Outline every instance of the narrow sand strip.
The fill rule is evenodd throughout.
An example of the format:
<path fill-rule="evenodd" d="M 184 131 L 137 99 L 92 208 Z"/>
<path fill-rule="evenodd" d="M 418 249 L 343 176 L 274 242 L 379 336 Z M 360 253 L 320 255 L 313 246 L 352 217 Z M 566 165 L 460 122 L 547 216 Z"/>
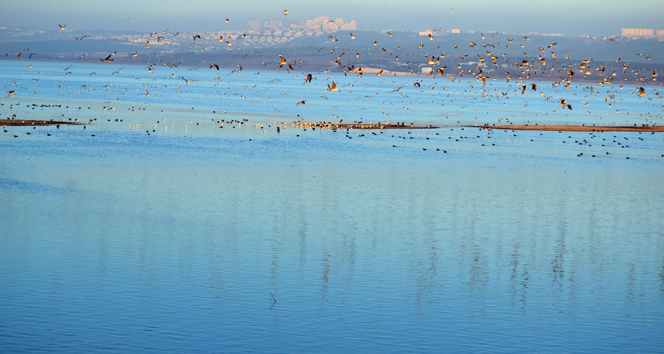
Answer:
<path fill-rule="evenodd" d="M 611 131 L 626 132 L 664 132 L 664 126 L 582 126 L 560 125 L 504 125 L 502 126 L 466 126 L 466 127 L 483 129 L 516 130 L 550 131 L 572 131 L 595 132 L 607 132 Z"/>
<path fill-rule="evenodd" d="M 81 123 L 75 122 L 56 121 L 36 120 L 22 120 L 14 119 L 12 120 L 0 120 L 0 126 L 29 126 L 36 125 L 34 126 L 55 125 L 81 125 Z"/>

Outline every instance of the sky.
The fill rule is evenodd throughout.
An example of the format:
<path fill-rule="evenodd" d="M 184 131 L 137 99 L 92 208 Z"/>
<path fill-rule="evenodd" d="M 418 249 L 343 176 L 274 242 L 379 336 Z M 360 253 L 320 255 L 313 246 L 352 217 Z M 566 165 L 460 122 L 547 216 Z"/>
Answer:
<path fill-rule="evenodd" d="M 31 27 L 57 29 L 57 23 L 67 24 L 70 29 L 105 30 L 162 31 L 166 29 L 183 32 L 247 29 L 247 18 L 270 19 L 274 18 L 311 19 L 319 16 L 340 17 L 345 21 L 356 20 L 359 30 L 417 30 L 438 28 L 519 33 L 533 32 L 599 36 L 619 35 L 622 27 L 653 28 L 664 28 L 664 0 L 634 0 L 630 1 L 608 0 L 504 0 L 410 0 L 361 0 L 312 1 L 308 0 L 279 1 L 161 0 L 0 0 L 0 27 Z M 285 9 L 290 11 L 286 18 L 282 13 Z M 231 23 L 224 23 L 227 17 Z"/>

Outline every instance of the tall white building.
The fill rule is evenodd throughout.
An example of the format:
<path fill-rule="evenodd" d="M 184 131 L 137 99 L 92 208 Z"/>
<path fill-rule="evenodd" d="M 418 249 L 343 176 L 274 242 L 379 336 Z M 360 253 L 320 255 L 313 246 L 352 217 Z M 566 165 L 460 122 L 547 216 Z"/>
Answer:
<path fill-rule="evenodd" d="M 654 29 L 636 28 L 622 28 L 622 36 L 624 37 L 628 37 L 635 38 L 644 37 L 648 38 L 654 36 Z"/>
<path fill-rule="evenodd" d="M 329 21 L 322 24 L 322 29 L 325 31 L 338 31 L 340 26 L 333 21 Z"/>
<path fill-rule="evenodd" d="M 282 26 L 282 20 L 280 19 L 270 19 L 272 20 L 268 20 L 264 21 L 264 28 L 267 29 L 280 29 Z"/>
<path fill-rule="evenodd" d="M 356 22 L 357 21 L 353 20 L 340 26 L 341 31 L 342 30 L 349 31 L 355 30 L 357 29 Z"/>

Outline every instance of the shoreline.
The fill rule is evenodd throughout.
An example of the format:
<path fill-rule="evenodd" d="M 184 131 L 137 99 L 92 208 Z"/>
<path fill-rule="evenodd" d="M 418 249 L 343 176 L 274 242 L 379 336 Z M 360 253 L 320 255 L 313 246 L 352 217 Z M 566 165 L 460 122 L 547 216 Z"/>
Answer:
<path fill-rule="evenodd" d="M 565 125 L 504 125 L 500 126 L 464 126 L 467 128 L 474 128 L 492 130 L 492 129 L 503 130 L 520 130 L 543 131 L 570 131 L 593 132 L 607 132 L 611 131 L 616 132 L 664 132 L 664 126 L 651 126 L 647 125 L 637 126 L 607 126 L 603 127 L 599 126 L 587 126 Z"/>
<path fill-rule="evenodd" d="M 294 128 L 309 129 L 315 130 L 316 128 L 321 129 L 328 129 L 332 130 L 341 129 L 379 130 L 390 129 L 411 129 L 409 130 L 418 129 L 439 129 L 439 127 L 429 125 L 425 126 L 390 124 L 379 124 L 357 123 L 347 123 L 315 122 L 302 122 L 298 123 L 293 121 L 291 123 Z"/>
<path fill-rule="evenodd" d="M 298 124 L 294 121 L 290 121 L 294 128 L 309 129 L 315 130 L 316 128 L 321 129 L 332 129 L 330 130 L 343 129 L 379 130 L 388 129 L 437 129 L 440 127 L 428 126 L 400 125 L 392 124 L 374 124 L 354 123 L 348 124 L 324 122 L 302 122 Z M 86 125 L 78 122 L 56 121 L 50 120 L 0 119 L 0 126 L 37 126 L 60 125 Z"/>
<path fill-rule="evenodd" d="M 36 126 L 59 125 L 83 125 L 82 123 L 76 122 L 59 121 L 45 120 L 28 120 L 20 119 L 22 120 L 14 119 L 0 119 L 0 126 L 31 126 L 35 125 Z"/>

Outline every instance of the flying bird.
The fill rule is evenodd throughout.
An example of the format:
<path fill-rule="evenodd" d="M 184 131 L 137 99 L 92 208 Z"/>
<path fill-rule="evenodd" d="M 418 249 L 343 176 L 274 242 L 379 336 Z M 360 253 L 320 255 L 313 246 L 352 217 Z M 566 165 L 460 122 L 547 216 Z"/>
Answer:
<path fill-rule="evenodd" d="M 57 25 L 59 26 L 61 30 L 65 30 L 65 29 L 67 25 L 66 23 L 64 26 L 63 26 L 59 24 Z"/>
<path fill-rule="evenodd" d="M 331 87 L 330 84 L 327 84 L 328 88 L 327 90 L 332 92 L 335 91 L 339 91 L 339 90 L 336 86 L 336 84 L 333 80 L 332 85 Z"/>

